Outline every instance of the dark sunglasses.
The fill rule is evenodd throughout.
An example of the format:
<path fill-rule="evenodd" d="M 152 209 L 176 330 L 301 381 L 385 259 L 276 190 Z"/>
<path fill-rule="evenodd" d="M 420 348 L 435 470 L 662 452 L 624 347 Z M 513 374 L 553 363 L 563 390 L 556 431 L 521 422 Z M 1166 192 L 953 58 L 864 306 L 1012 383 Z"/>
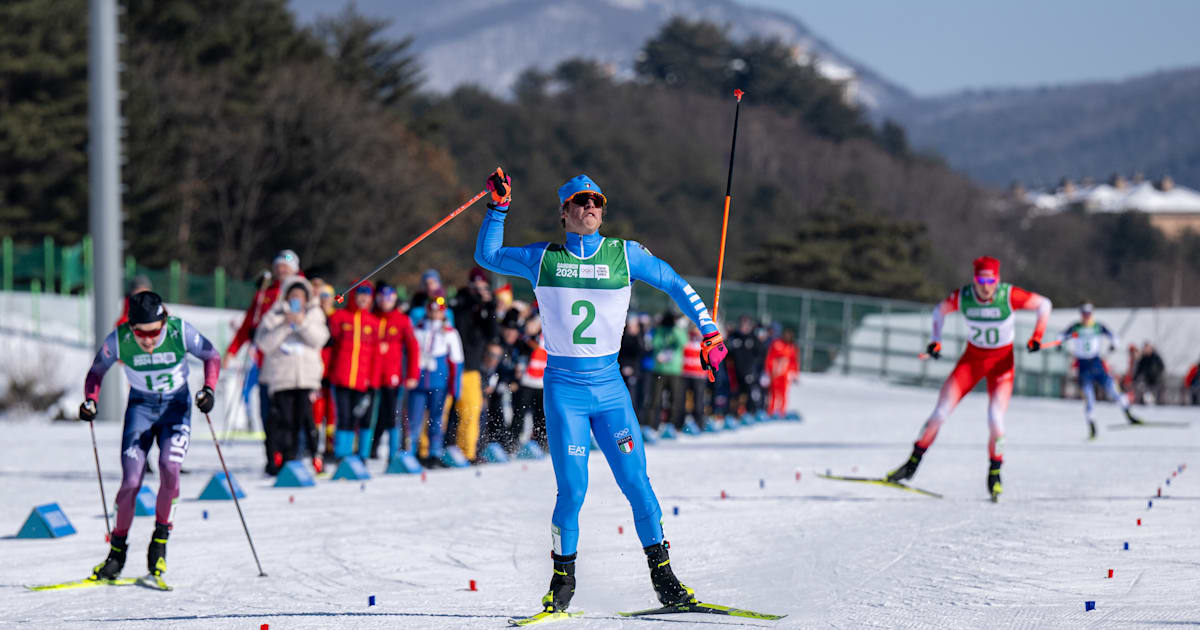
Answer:
<path fill-rule="evenodd" d="M 164 327 L 161 326 L 153 330 L 145 330 L 136 328 L 132 328 L 133 333 L 136 337 L 143 338 L 156 338 L 162 331 Z"/>
<path fill-rule="evenodd" d="M 582 207 L 585 207 L 589 199 L 590 199 L 595 207 L 599 208 L 603 208 L 605 204 L 605 200 L 603 196 L 593 193 L 584 192 L 573 195 L 570 200 L 573 203 Z"/>

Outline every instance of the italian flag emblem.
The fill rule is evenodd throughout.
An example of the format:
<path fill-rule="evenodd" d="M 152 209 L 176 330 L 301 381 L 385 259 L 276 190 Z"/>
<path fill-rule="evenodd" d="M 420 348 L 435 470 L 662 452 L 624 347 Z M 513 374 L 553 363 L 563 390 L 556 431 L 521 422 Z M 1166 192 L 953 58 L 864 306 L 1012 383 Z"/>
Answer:
<path fill-rule="evenodd" d="M 631 436 L 627 435 L 618 441 L 618 448 L 623 454 L 627 454 L 631 453 L 634 447 L 634 442 Z"/>

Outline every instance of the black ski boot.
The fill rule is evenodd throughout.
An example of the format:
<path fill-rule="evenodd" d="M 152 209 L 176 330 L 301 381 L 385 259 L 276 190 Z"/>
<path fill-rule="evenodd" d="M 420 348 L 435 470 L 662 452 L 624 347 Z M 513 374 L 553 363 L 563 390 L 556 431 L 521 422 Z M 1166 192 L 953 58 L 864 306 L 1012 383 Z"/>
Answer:
<path fill-rule="evenodd" d="M 148 548 L 148 554 L 147 558 L 149 574 L 155 576 L 161 576 L 166 570 L 166 556 L 167 550 L 166 546 L 169 535 L 169 525 L 156 523 L 154 532 Z"/>
<path fill-rule="evenodd" d="M 644 548 L 650 570 L 652 585 L 660 602 L 665 606 L 690 603 L 696 603 L 693 590 L 681 584 L 671 569 L 667 543 L 665 542 Z"/>
<path fill-rule="evenodd" d="M 1091 420 L 1088 421 L 1089 431 L 1089 440 L 1095 440 L 1097 436 L 1097 428 L 1095 422 Z"/>
<path fill-rule="evenodd" d="M 886 480 L 890 482 L 900 482 L 911 478 L 915 473 L 926 450 L 918 446 L 914 445 L 913 451 L 910 457 L 906 462 L 896 469 L 887 474 Z"/>
<path fill-rule="evenodd" d="M 1125 415 L 1130 424 L 1135 425 L 1140 425 L 1145 423 L 1142 420 L 1133 415 L 1129 409 L 1125 409 L 1124 412 Z"/>
<path fill-rule="evenodd" d="M 1000 474 L 1000 469 L 1002 464 L 1002 460 L 990 460 L 989 470 L 987 482 L 988 491 L 990 494 L 992 502 L 998 502 L 998 497 L 1003 491 Z"/>
<path fill-rule="evenodd" d="M 574 574 L 576 554 L 572 554 L 568 556 L 561 556 L 552 552 L 551 556 L 553 563 L 553 573 L 548 592 L 542 599 L 543 611 L 548 612 L 566 612 L 574 593 L 576 582 Z"/>
<path fill-rule="evenodd" d="M 119 577 L 126 559 L 127 545 L 126 536 L 115 536 L 111 536 L 110 550 L 104 562 L 94 567 L 92 578 L 100 580 L 113 580 Z"/>

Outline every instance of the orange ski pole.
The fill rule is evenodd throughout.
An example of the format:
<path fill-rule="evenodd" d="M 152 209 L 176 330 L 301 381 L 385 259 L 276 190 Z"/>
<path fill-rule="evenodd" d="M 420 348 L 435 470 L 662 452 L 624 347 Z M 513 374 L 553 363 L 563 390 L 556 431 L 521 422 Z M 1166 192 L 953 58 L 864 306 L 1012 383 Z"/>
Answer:
<path fill-rule="evenodd" d="M 336 301 L 340 303 L 344 302 L 344 297 L 384 268 L 443 226 L 490 192 L 486 189 L 481 191 L 450 213 L 412 241 L 400 249 L 397 253 L 364 276 L 343 292 L 336 296 Z"/>

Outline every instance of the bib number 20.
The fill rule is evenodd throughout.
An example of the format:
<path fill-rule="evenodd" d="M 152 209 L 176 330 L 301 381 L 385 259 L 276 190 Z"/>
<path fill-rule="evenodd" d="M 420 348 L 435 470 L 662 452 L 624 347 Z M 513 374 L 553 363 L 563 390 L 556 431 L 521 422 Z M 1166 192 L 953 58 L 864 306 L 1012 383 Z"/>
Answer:
<path fill-rule="evenodd" d="M 992 328 L 972 327 L 972 335 L 971 340 L 977 344 L 982 339 L 983 343 L 990 345 L 996 345 L 999 341 L 999 330 L 996 328 Z"/>
<path fill-rule="evenodd" d="M 596 314 L 596 308 L 594 304 L 586 300 L 578 300 L 571 304 L 571 315 L 576 316 L 583 315 L 583 319 L 576 327 L 573 332 L 572 340 L 575 345 L 593 345 L 597 342 L 595 337 L 584 336 L 584 331 L 594 322 Z"/>

